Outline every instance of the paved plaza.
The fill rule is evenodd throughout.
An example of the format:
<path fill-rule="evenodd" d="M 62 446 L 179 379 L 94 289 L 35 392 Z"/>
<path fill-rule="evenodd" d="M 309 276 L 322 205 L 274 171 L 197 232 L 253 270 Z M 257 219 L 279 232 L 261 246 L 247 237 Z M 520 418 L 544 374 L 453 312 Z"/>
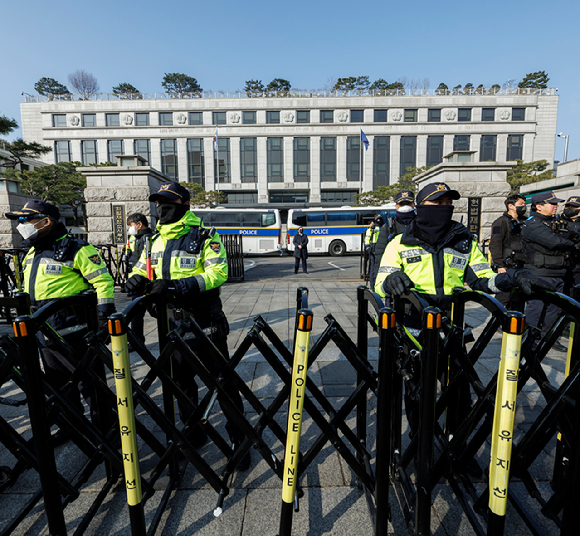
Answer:
<path fill-rule="evenodd" d="M 313 260 L 309 275 L 293 275 L 292 259 L 271 260 L 271 265 L 284 274 L 269 269 L 267 260 L 254 258 L 245 282 L 225 284 L 222 288 L 222 299 L 231 330 L 228 340 L 231 354 L 236 350 L 252 326 L 255 315 L 262 315 L 286 346 L 290 347 L 294 327 L 296 287 L 303 285 L 309 288 L 309 304 L 314 316 L 313 340 L 317 339 L 326 327 L 325 316 L 331 313 L 352 339 L 356 341 L 356 287 L 360 284 L 355 275 L 358 259 L 354 257 L 337 260 L 323 257 Z M 233 474 L 230 494 L 225 500 L 222 515 L 213 517 L 218 495 L 191 466 L 169 501 L 157 533 L 165 535 L 273 536 L 278 533 L 281 498 L 281 482 L 257 452 L 253 450 L 250 470 Z M 327 443 L 301 480 L 305 494 L 293 519 L 293 535 L 373 535 L 373 524 L 363 492 L 358 488 L 353 473 L 331 444 Z M 356 379 L 354 371 L 335 345 L 330 343 L 309 371 L 309 375 L 336 408 L 353 392 Z M 443 482 L 434 490 L 431 520 L 432 533 L 438 535 L 473 534 L 472 529 L 449 486 Z M 123 485 L 109 493 L 85 534 L 94 535 L 130 535 L 129 518 Z M 266 404 L 280 391 L 282 385 L 262 355 L 253 347 L 239 364 L 238 373 L 255 394 Z M 0 530 L 4 529 L 8 519 L 40 488 L 35 472 L 30 470 L 21 476 L 14 486 L 0 495 Z M 516 441 L 535 419 L 545 402 L 536 385 L 530 382 L 518 397 Z M 65 509 L 68 531 L 71 535 L 104 482 L 104 472 L 100 468 L 82 489 L 80 497 Z M 71 480 L 77 476 L 86 459 L 71 442 L 56 448 L 58 469 Z M 484 384 L 498 370 L 500 339 L 497 334 L 476 367 Z M 39 504 L 12 534 L 19 535 L 48 535 L 44 512 Z M 548 489 L 555 444 L 553 440 L 542 457 L 534 464 L 532 475 L 540 491 Z M 25 407 L 0 405 L 0 415 L 28 439 L 30 431 Z M 559 385 L 564 377 L 565 353 L 552 352 L 546 359 L 545 369 L 550 379 Z M 391 492 L 392 521 L 388 533 L 406 535 L 401 506 Z M 368 436 L 373 465 L 376 453 L 374 445 L 376 397 L 368 394 Z M 167 482 L 164 476 L 155 485 L 157 491 L 145 507 L 146 521 L 149 525 Z M 214 469 L 222 468 L 224 461 L 213 444 L 207 444 L 198 451 Z M 506 535 L 530 534 L 508 505 Z M 466 320 L 478 333 L 488 314 L 479 307 L 468 307 Z M 307 450 L 318 434 L 318 429 L 306 413 L 301 447 Z M 146 315 L 147 347 L 158 352 L 154 320 Z M 378 338 L 370 333 L 369 360 L 376 369 L 378 356 Z M 147 476 L 153 458 L 147 446 L 140 450 L 142 472 Z M 282 459 L 283 447 L 267 429 L 265 438 L 275 455 Z M 145 365 L 132 353 L 133 376 L 140 378 L 145 374 Z M 223 415 L 217 406 L 209 421 L 223 432 Z M 10 384 L 0 391 L 0 396 L 18 398 L 24 395 Z M 15 461 L 5 449 L 0 451 L 0 465 L 11 467 Z M 537 515 L 547 534 L 558 534 L 557 526 Z M 162 442 L 165 437 L 148 416 L 141 416 Z M 477 454 L 482 468 L 488 463 L 489 449 L 488 445 Z M 528 494 L 521 482 L 513 482 L 513 488 L 525 502 Z M 246 417 L 255 421 L 256 415 L 246 401 Z M 286 429 L 286 414 L 283 410 L 276 419 Z M 129 302 L 126 296 L 119 293 L 118 308 Z M 479 492 L 483 487 L 483 478 L 474 485 Z M 540 507 L 527 500 L 537 513 Z M 354 427 L 354 413 L 347 422 Z M 343 269 L 331 268 L 329 261 Z M 160 399 L 160 390 L 153 395 Z"/>

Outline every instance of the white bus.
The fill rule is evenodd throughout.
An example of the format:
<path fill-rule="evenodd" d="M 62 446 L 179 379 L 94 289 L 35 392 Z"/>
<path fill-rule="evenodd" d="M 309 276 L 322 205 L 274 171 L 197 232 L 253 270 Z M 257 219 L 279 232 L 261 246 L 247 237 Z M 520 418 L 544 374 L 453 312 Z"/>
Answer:
<path fill-rule="evenodd" d="M 252 254 L 281 253 L 281 221 L 278 209 L 250 209 L 228 208 L 220 206 L 212 209 L 191 209 L 201 219 L 205 227 L 215 227 L 220 235 L 243 235 L 243 254 Z"/>
<path fill-rule="evenodd" d="M 333 256 L 341 256 L 348 252 L 361 252 L 361 236 L 366 230 L 376 214 L 381 214 L 386 223 L 387 217 L 395 215 L 395 204 L 391 203 L 380 207 L 354 207 L 293 209 L 288 211 L 288 240 L 287 249 L 289 253 L 294 251 L 293 239 L 299 227 L 303 227 L 305 233 L 309 238 L 308 253 L 328 253 Z"/>

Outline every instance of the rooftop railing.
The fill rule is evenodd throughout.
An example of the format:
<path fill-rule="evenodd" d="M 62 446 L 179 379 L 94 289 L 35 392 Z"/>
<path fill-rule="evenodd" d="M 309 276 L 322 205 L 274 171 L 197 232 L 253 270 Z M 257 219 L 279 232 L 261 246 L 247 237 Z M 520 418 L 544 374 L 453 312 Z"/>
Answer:
<path fill-rule="evenodd" d="M 463 89 L 401 89 L 351 90 L 347 91 L 337 90 L 307 90 L 295 89 L 288 91 L 266 91 L 262 93 L 249 93 L 245 91 L 226 92 L 222 91 L 206 91 L 190 93 L 133 93 L 123 94 L 101 93 L 88 96 L 70 94 L 45 96 L 41 95 L 24 95 L 25 103 L 31 103 L 57 101 L 116 101 L 139 100 L 168 100 L 191 99 L 235 99 L 258 98 L 316 98 L 367 97 L 405 97 L 428 96 L 507 96 L 554 95 L 556 90 L 552 88 L 539 89 L 535 88 L 475 88 Z"/>

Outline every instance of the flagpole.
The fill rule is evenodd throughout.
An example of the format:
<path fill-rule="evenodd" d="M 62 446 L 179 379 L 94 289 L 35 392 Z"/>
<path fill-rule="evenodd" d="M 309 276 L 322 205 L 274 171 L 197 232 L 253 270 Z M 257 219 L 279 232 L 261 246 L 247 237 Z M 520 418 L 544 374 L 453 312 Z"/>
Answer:
<path fill-rule="evenodd" d="M 362 194 L 363 186 L 363 173 L 364 169 L 363 160 L 363 149 L 362 128 L 361 130 L 359 147 L 360 155 L 360 189 L 359 193 Z"/>

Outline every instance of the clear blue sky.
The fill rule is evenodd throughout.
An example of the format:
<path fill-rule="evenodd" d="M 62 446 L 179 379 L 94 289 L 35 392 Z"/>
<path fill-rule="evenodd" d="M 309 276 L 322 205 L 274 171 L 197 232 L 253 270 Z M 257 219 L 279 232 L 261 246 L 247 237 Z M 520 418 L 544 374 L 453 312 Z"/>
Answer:
<path fill-rule="evenodd" d="M 247 79 L 261 79 L 265 85 L 274 78 L 287 78 L 295 89 L 323 89 L 329 78 L 368 75 L 372 81 L 382 77 L 391 83 L 401 77 L 429 79 L 433 88 L 443 81 L 450 87 L 460 84 L 503 84 L 509 79 L 521 80 L 526 73 L 544 70 L 550 75 L 549 86 L 560 88 L 558 131 L 570 135 L 568 160 L 580 157 L 580 70 L 578 66 L 580 1 L 490 0 L 483 2 L 417 0 L 404 2 L 390 0 L 351 2 L 336 0 L 277 2 L 258 0 L 247 2 L 224 0 L 219 2 L 165 1 L 143 0 L 139 2 L 57 0 L 52 2 L 3 0 L 0 12 L 2 23 L 2 67 L 0 77 L 0 114 L 20 120 L 21 90 L 35 95 L 34 84 L 42 77 L 51 77 L 68 86 L 67 74 L 82 68 L 97 77 L 103 93 L 119 83 L 128 82 L 144 92 L 161 92 L 164 73 L 181 72 L 196 78 L 204 90 L 242 90 Z M 555 159 L 563 160 L 564 141 L 557 137 Z"/>

